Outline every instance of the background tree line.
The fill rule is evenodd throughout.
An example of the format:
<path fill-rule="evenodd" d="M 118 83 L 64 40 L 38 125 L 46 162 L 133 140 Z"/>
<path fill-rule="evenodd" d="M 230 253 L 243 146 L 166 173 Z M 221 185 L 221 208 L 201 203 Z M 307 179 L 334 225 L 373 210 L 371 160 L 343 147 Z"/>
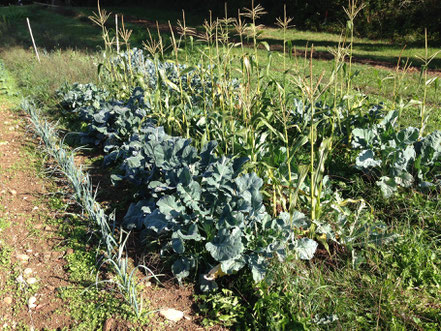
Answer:
<path fill-rule="evenodd" d="M 441 31 L 441 0 L 359 0 L 358 3 L 364 3 L 365 7 L 356 19 L 356 31 L 358 35 L 377 38 L 382 37 L 394 37 L 406 35 L 421 35 L 426 27 L 431 36 L 439 39 L 439 35 Z M 283 6 L 286 2 L 289 17 L 293 17 L 293 24 L 299 29 L 309 29 L 319 31 L 325 31 L 340 32 L 346 23 L 346 17 L 343 7 L 348 5 L 348 0 L 288 0 L 284 1 L 264 0 L 255 0 L 256 4 L 260 3 L 268 13 L 261 22 L 265 24 L 272 24 L 276 18 L 283 14 Z M 225 0 L 145 0 L 100 0 L 102 6 L 153 6 L 157 8 L 165 7 L 167 9 L 173 8 L 178 10 L 183 9 L 190 13 L 207 16 L 208 10 L 212 10 L 214 15 L 223 16 Z M 96 0 L 40 0 L 39 2 L 62 4 L 70 4 L 76 6 L 96 6 Z M 228 2 L 229 15 L 233 16 L 237 13 L 237 9 L 251 6 L 251 0 L 237 0 Z M 17 3 L 17 0 L 0 0 L 0 4 Z M 21 0 L 25 3 L 30 0 Z"/>

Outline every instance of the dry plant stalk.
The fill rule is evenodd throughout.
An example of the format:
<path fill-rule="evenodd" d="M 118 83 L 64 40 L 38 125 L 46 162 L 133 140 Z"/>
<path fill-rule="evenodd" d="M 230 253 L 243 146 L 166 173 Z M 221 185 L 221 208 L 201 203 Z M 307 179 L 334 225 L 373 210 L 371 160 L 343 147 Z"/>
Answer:
<path fill-rule="evenodd" d="M 122 26 L 120 31 L 119 32 L 120 35 L 124 42 L 127 47 L 128 49 L 129 47 L 129 40 L 132 34 L 133 30 L 129 29 L 126 29 L 125 26 L 124 22 L 124 18 L 122 15 L 121 20 L 121 24 Z"/>
<path fill-rule="evenodd" d="M 155 54 L 162 49 L 162 41 L 160 37 L 157 42 L 152 36 L 150 29 L 147 28 L 147 31 L 149 38 L 148 40 L 142 42 L 142 44 L 145 50 L 147 50 L 154 58 Z"/>
<path fill-rule="evenodd" d="M 114 40 L 110 38 L 109 33 L 105 25 L 112 13 L 110 11 L 109 13 L 104 9 L 102 10 L 100 6 L 99 0 L 98 0 L 97 5 L 97 12 L 93 12 L 93 15 L 89 16 L 88 18 L 102 29 L 102 37 L 104 41 L 106 50 L 110 50 L 112 46 Z"/>
<path fill-rule="evenodd" d="M 179 20 L 177 20 L 177 31 L 180 36 L 185 39 L 188 36 L 195 36 L 196 34 L 196 30 L 193 28 L 189 27 L 186 25 L 185 12 L 186 11 L 182 10 L 183 19 L 182 22 Z"/>
<path fill-rule="evenodd" d="M 284 59 L 283 57 L 284 72 L 286 72 L 286 41 L 287 43 L 286 37 L 286 33 L 289 28 L 293 27 L 294 26 L 289 24 L 292 22 L 293 18 L 289 17 L 287 17 L 286 8 L 286 3 L 284 6 L 284 15 L 283 19 L 279 17 L 279 18 L 276 19 L 276 26 L 280 27 L 283 31 L 283 53 Z"/>

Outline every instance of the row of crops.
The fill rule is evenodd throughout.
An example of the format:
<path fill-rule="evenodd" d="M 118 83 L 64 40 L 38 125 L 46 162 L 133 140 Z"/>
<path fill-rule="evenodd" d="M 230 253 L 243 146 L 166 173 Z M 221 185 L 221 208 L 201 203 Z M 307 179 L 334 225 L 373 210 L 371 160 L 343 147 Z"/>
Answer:
<path fill-rule="evenodd" d="M 112 176 L 113 181 L 127 180 L 139 188 L 122 224 L 129 230 L 133 229 L 142 231 L 145 238 L 157 236 L 164 240 L 163 253 L 169 252 L 176 257 L 171 270 L 180 281 L 194 271 L 205 274 L 214 266 L 215 273 L 231 274 L 247 266 L 251 271 L 256 282 L 263 279 L 268 259 L 276 255 L 282 259 L 287 248 L 297 251 L 300 258 L 311 259 L 318 244 L 310 238 L 296 238 L 295 232 L 290 230 L 291 226 L 307 228 L 310 224 L 304 214 L 298 212 L 293 219 L 285 212 L 275 219 L 267 213 L 260 190 L 264 181 L 254 173 L 243 174 L 242 169 L 247 159 L 227 156 L 218 156 L 216 152 L 217 142 L 211 141 L 199 149 L 191 145 L 191 139 L 167 135 L 162 127 L 157 127 L 154 120 L 146 119 L 150 112 L 148 104 L 144 100 L 144 91 L 137 88 L 127 102 L 115 101 L 98 101 L 109 94 L 91 84 L 76 86 L 63 95 L 63 106 L 76 112 L 86 125 L 86 132 L 79 137 L 82 144 L 88 142 L 103 146 L 105 154 L 104 164 L 119 163 L 121 172 Z M 217 274 L 210 274 L 200 278 L 201 284 L 208 289 L 216 286 L 215 282 L 209 279 Z M 74 109 L 74 104 L 83 106 Z"/>
<path fill-rule="evenodd" d="M 147 55 L 141 50 L 134 49 L 106 59 L 103 85 L 77 84 L 62 87 L 58 93 L 61 109 L 75 122 L 81 122 L 82 132 L 77 134 L 78 143 L 99 146 L 105 154 L 103 165 L 115 168 L 112 180 L 117 186 L 122 180 L 136 188 L 130 207 L 121 221 L 126 230 L 135 230 L 142 245 L 151 249 L 153 241 L 164 260 L 171 261 L 171 270 L 180 283 L 186 278 L 197 281 L 203 291 L 217 288 L 216 278 L 248 271 L 256 283 L 263 280 L 273 261 L 283 261 L 288 254 L 306 260 L 312 259 L 319 246 L 329 250 L 331 244 L 343 245 L 352 252 L 354 264 L 361 260 L 365 244 L 383 245 L 396 237 L 381 220 L 376 218 L 369 201 L 350 187 L 349 176 L 363 177 L 364 185 L 377 185 L 385 200 L 401 190 L 417 190 L 424 194 L 439 190 L 441 183 L 441 131 L 436 131 L 424 136 L 422 129 L 399 126 L 400 111 L 385 111 L 381 105 L 364 102 L 355 107 L 344 99 L 305 97 L 300 88 L 291 90 L 280 80 L 251 82 L 248 76 L 235 78 L 216 64 L 204 65 L 178 64 Z"/>
<path fill-rule="evenodd" d="M 403 52 L 394 70 L 357 64 L 357 47 L 355 18 L 363 6 L 350 0 L 339 44 L 312 32 L 296 34 L 285 9 L 270 30 L 258 24 L 266 10 L 252 0 L 251 7 L 232 12 L 226 5 L 224 17 L 214 18 L 211 13 L 200 27 L 188 27 L 185 12 L 177 23 L 151 25 L 147 31 L 133 15 L 148 19 L 153 13 L 134 9 L 118 8 L 131 16 L 112 15 L 99 6 L 89 18 L 100 27 L 95 29 L 82 19 L 89 9 L 72 7 L 68 12 L 23 6 L 19 8 L 29 12 L 41 63 L 37 62 L 32 49 L 2 48 L 0 54 L 20 93 L 35 100 L 22 105 L 53 162 L 45 165 L 66 179 L 74 199 L 82 210 L 74 222 L 61 225 L 79 261 L 87 261 L 88 267 L 67 261 L 72 279 L 81 274 L 82 284 L 72 300 L 60 292 L 64 303 L 71 305 L 72 325 L 98 325 L 146 329 L 161 328 L 223 327 L 242 330 L 353 329 L 439 329 L 441 288 L 440 202 L 441 139 L 437 91 L 439 81 L 428 68 L 439 53 L 416 47 Z M 29 43 L 27 25 L 18 19 L 10 27 L 11 45 L 15 39 Z M 177 309 L 183 319 L 175 324 L 164 320 L 162 310 Z M 407 54 L 417 57 L 425 64 L 419 68 L 402 58 Z M 38 33 L 49 28 L 61 32 L 63 27 L 75 27 L 57 36 Z M 72 45 L 74 50 L 50 50 L 50 45 Z M 96 33 L 100 33 L 105 46 L 96 48 Z M 163 12 L 160 17 L 176 17 L 175 13 Z M 82 51 L 90 44 L 97 52 Z M 0 62 L 0 76 L 6 72 Z M 88 242 L 78 247 L 77 240 Z"/>

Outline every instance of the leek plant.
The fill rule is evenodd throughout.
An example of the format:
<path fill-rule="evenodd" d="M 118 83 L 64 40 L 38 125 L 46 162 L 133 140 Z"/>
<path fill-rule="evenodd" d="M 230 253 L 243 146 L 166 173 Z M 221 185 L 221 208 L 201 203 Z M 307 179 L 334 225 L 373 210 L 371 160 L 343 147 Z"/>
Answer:
<path fill-rule="evenodd" d="M 119 289 L 128 302 L 133 308 L 137 316 L 140 316 L 143 312 L 142 302 L 137 291 L 139 284 L 134 275 L 136 270 L 142 270 L 151 275 L 146 278 L 157 278 L 150 269 L 141 265 L 129 270 L 126 248 L 126 243 L 130 233 L 126 233 L 121 229 L 119 229 L 119 240 L 116 232 L 114 214 L 107 215 L 95 198 L 96 194 L 94 191 L 91 180 L 89 175 L 76 166 L 75 161 L 75 151 L 69 151 L 64 148 L 63 141 L 58 139 L 55 128 L 46 121 L 41 118 L 41 114 L 33 103 L 25 100 L 22 105 L 30 117 L 34 132 L 41 138 L 45 146 L 46 152 L 58 163 L 59 171 L 66 176 L 73 191 L 74 199 L 83 209 L 90 220 L 99 230 L 100 240 L 104 245 L 104 260 L 101 264 L 101 266 L 106 263 L 111 264 L 117 276 L 116 280 L 99 281 L 97 280 L 96 284 L 104 282 L 116 284 Z"/>

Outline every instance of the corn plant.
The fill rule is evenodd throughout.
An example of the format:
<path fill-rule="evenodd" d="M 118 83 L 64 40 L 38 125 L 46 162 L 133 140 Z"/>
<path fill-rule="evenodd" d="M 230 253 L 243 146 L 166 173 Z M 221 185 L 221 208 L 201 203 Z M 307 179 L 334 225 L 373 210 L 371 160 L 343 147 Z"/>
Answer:
<path fill-rule="evenodd" d="M 425 54 L 422 56 L 417 56 L 423 63 L 421 70 L 421 76 L 423 79 L 423 96 L 420 107 L 420 137 L 423 137 L 423 135 L 428 118 L 426 101 L 428 88 L 429 86 L 437 81 L 438 77 L 433 77 L 429 79 L 428 74 L 429 66 L 431 62 L 437 55 L 441 53 L 441 50 L 437 51 L 430 55 L 429 56 L 428 49 L 428 42 L 427 29 L 425 29 Z"/>
<path fill-rule="evenodd" d="M 354 33 L 355 25 L 354 27 L 355 18 L 366 5 L 364 4 L 358 5 L 357 0 L 348 0 L 348 8 L 343 8 L 348 18 L 346 26 L 347 30 L 347 33 L 349 33 L 349 67 L 347 77 L 347 95 L 350 92 L 352 84 L 352 65 L 353 53 Z"/>
<path fill-rule="evenodd" d="M 291 23 L 293 19 L 294 18 L 288 17 L 287 18 L 286 9 L 286 3 L 284 6 L 284 14 L 283 19 L 281 18 L 277 18 L 276 23 L 277 26 L 283 30 L 283 71 L 285 74 L 286 70 L 286 48 L 287 42 L 286 33 L 289 28 L 292 27 Z"/>
<path fill-rule="evenodd" d="M 111 12 L 108 13 L 105 9 L 101 9 L 100 5 L 99 0 L 98 0 L 97 5 L 97 11 L 92 13 L 94 14 L 90 16 L 89 17 L 90 20 L 101 28 L 101 35 L 104 42 L 105 49 L 106 51 L 110 51 L 114 42 L 114 38 L 110 36 L 109 30 L 107 29 L 106 24 L 107 21 L 111 15 Z"/>

